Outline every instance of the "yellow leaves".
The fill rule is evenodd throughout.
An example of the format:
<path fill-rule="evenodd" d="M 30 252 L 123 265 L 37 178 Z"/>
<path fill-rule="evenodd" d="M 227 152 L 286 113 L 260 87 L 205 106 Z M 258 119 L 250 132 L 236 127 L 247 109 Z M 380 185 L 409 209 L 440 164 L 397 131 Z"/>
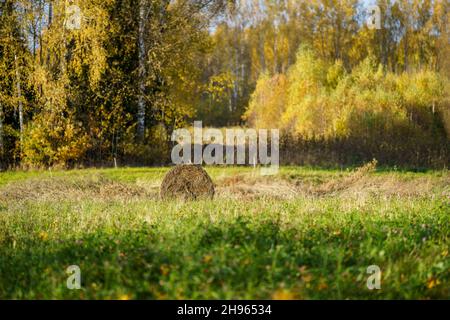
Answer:
<path fill-rule="evenodd" d="M 440 285 L 441 283 L 439 279 L 433 278 L 429 278 L 427 282 L 427 287 L 428 289 L 432 289 Z"/>
<path fill-rule="evenodd" d="M 303 276 L 302 274 L 301 280 L 308 285 L 313 279 L 312 275 L 310 274 L 304 274 Z"/>
<path fill-rule="evenodd" d="M 213 256 L 211 255 L 205 255 L 202 260 L 204 264 L 205 263 L 207 264 L 209 263 L 213 260 Z"/>
<path fill-rule="evenodd" d="M 160 271 L 163 276 L 167 276 L 170 272 L 170 267 L 167 265 L 164 264 L 160 266 Z"/>
<path fill-rule="evenodd" d="M 341 60 L 336 61 L 328 70 L 327 75 L 327 77 L 326 75 L 328 85 L 333 88 L 336 88 L 338 84 L 345 75 L 345 68 L 344 70 L 343 64 Z"/>
<path fill-rule="evenodd" d="M 101 79 L 101 78 L 107 67 L 106 56 L 106 52 L 102 46 L 95 41 L 92 45 L 92 49 L 89 61 L 90 71 L 90 75 L 91 87 L 96 88 Z"/>
<path fill-rule="evenodd" d="M 318 285 L 317 288 L 319 291 L 323 291 L 327 289 L 328 289 L 328 284 L 323 280 L 321 280 Z"/>
<path fill-rule="evenodd" d="M 294 300 L 296 299 L 296 295 L 292 292 L 286 289 L 279 289 L 273 293 L 272 298 L 274 300 Z"/>
<path fill-rule="evenodd" d="M 36 116 L 32 125 L 28 127 L 24 136 L 23 151 L 24 158 L 23 162 L 30 165 L 47 166 L 64 166 L 70 162 L 78 159 L 82 157 L 89 146 L 89 140 L 87 135 L 83 133 L 83 129 L 75 120 L 73 116 L 69 112 L 66 117 L 62 118 L 59 115 L 58 110 L 47 110 Z"/>
<path fill-rule="evenodd" d="M 449 82 L 433 72 L 423 71 L 407 74 L 394 74 L 385 71 L 383 66 L 372 56 L 368 57 L 347 74 L 342 62 L 328 63 L 306 47 L 299 50 L 296 63 L 290 67 L 284 82 L 281 75 L 270 76 L 264 73 L 259 79 L 256 88 L 244 117 L 253 128 L 278 128 L 293 134 L 299 134 L 306 138 L 317 138 L 334 139 L 338 137 L 346 138 L 350 136 L 371 138 L 385 135 L 388 139 L 390 133 L 399 130 L 423 130 L 420 134 L 433 138 L 436 133 L 426 128 L 433 128 L 433 120 L 439 107 L 445 104 L 444 85 Z"/>
<path fill-rule="evenodd" d="M 332 234 L 335 236 L 337 236 L 341 235 L 341 231 L 339 230 L 335 230 L 335 232 L 334 230 Z"/>
<path fill-rule="evenodd" d="M 46 241 L 47 240 L 49 236 L 47 232 L 43 231 L 41 231 L 38 235 L 39 239 L 43 241 Z"/>
<path fill-rule="evenodd" d="M 310 286 L 310 282 L 313 280 L 313 276 L 308 271 L 306 266 L 303 266 L 299 268 L 300 278 L 301 280 L 305 285 L 308 289 Z"/>
<path fill-rule="evenodd" d="M 209 82 L 205 89 L 214 101 L 219 101 L 224 98 L 229 92 L 229 90 L 233 88 L 233 81 L 235 80 L 231 72 L 228 72 L 213 76 L 209 80 Z"/>
<path fill-rule="evenodd" d="M 279 128 L 281 116 L 285 112 L 286 104 L 287 80 L 286 76 L 281 74 L 271 77 L 267 74 L 263 74 L 258 80 L 256 89 L 252 96 L 249 106 L 243 117 L 243 119 L 248 121 L 253 127 L 258 128 L 270 129 L 271 128 Z"/>
<path fill-rule="evenodd" d="M 307 267 L 305 266 L 301 266 L 299 269 L 299 273 L 302 274 L 306 273 L 307 271 Z"/>
<path fill-rule="evenodd" d="M 46 83 L 48 78 L 47 70 L 42 66 L 40 65 L 36 65 L 32 73 L 31 72 L 31 77 L 30 81 L 31 83 L 35 88 L 36 91 L 38 89 L 40 85 L 42 85 Z"/>
<path fill-rule="evenodd" d="M 129 300 L 133 297 L 129 294 L 122 294 L 118 296 L 118 300 Z"/>

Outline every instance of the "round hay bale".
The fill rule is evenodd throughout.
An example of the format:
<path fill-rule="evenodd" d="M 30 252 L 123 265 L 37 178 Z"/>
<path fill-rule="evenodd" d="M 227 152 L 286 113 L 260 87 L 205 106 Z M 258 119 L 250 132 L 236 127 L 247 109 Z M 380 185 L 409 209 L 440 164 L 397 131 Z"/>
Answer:
<path fill-rule="evenodd" d="M 199 165 L 188 165 L 184 164 L 182 165 L 178 165 L 170 170 L 163 179 L 161 186 L 160 193 L 161 199 L 179 199 L 188 200 L 209 199 L 213 199 L 215 191 L 213 182 L 205 170 Z"/>

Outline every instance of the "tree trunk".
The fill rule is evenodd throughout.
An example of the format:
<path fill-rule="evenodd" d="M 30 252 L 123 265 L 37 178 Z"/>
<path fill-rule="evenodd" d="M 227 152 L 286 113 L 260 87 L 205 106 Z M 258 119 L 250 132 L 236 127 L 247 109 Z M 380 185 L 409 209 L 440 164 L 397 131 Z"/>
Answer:
<path fill-rule="evenodd" d="M 408 71 L 408 40 L 407 34 L 405 34 L 404 45 L 404 71 Z"/>
<path fill-rule="evenodd" d="M 278 36 L 278 32 L 277 28 L 275 28 L 274 33 L 273 54 L 274 56 L 273 69 L 273 73 L 275 76 L 278 72 Z"/>
<path fill-rule="evenodd" d="M 21 84 L 19 68 L 17 57 L 15 54 L 16 84 L 18 103 L 19 120 L 20 138 L 20 147 L 22 150 L 23 142 L 23 106 L 22 101 Z"/>
<path fill-rule="evenodd" d="M 48 11 L 47 24 L 49 25 L 45 26 L 49 29 L 50 29 L 53 21 L 53 5 L 51 1 L 49 1 L 48 6 Z M 46 64 L 49 65 L 50 65 L 50 50 L 47 50 L 47 53 L 45 58 L 46 60 Z M 42 58 L 43 49 L 42 34 L 42 31 L 40 35 L 41 43 L 40 53 Z"/>
<path fill-rule="evenodd" d="M 53 11 L 52 2 L 50 1 L 48 5 L 48 27 L 50 27 L 52 23 L 53 17 Z"/>
<path fill-rule="evenodd" d="M 145 86 L 146 66 L 145 61 L 146 57 L 145 38 L 145 4 L 145 0 L 139 0 L 139 19 L 138 42 L 138 50 L 139 68 L 138 72 L 139 80 L 138 108 L 137 117 L 137 135 L 139 140 L 141 141 L 144 139 L 145 131 L 145 117 L 146 113 L 145 94 Z"/>
<path fill-rule="evenodd" d="M 264 72 L 266 68 L 266 63 L 264 49 L 264 44 L 265 40 L 261 35 L 258 39 L 259 43 L 259 47 L 261 71 L 263 71 Z"/>
<path fill-rule="evenodd" d="M 3 125 L 3 116 L 4 118 L 3 111 L 3 107 L 0 103 L 0 158 L 3 156 L 4 152 L 4 142 L 3 138 L 4 134 Z"/>

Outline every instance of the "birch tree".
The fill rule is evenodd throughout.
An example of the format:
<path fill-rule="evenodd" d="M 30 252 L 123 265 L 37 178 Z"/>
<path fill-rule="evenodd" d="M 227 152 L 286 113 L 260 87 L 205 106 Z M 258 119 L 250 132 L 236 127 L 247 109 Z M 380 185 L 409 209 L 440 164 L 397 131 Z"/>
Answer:
<path fill-rule="evenodd" d="M 22 150 L 23 144 L 24 125 L 23 112 L 22 89 L 21 82 L 21 75 L 17 55 L 14 55 L 16 83 L 17 97 L 18 106 L 19 124 L 19 130 L 20 147 Z"/>
<path fill-rule="evenodd" d="M 146 37 L 145 33 L 146 29 L 146 21 L 148 17 L 148 5 L 146 0 L 139 0 L 138 35 L 138 64 L 139 72 L 138 70 L 139 84 L 138 102 L 137 123 L 137 132 L 138 138 L 141 142 L 144 138 L 145 132 L 146 100 L 145 98 L 146 76 Z"/>
<path fill-rule="evenodd" d="M 4 143 L 3 139 L 4 135 L 3 122 L 4 122 L 3 117 L 4 117 L 3 110 L 3 106 L 1 100 L 0 102 L 0 159 L 3 160 L 4 148 Z M 1 170 L 1 165 L 0 168 Z"/>

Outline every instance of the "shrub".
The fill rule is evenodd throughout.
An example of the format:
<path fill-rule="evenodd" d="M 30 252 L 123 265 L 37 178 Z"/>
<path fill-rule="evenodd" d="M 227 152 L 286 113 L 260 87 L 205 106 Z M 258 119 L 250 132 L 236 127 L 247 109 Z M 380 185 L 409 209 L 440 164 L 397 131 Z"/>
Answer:
<path fill-rule="evenodd" d="M 23 164 L 27 166 L 38 167 L 42 166 L 51 167 L 57 166 L 60 167 L 71 167 L 76 162 L 82 159 L 89 147 L 89 141 L 88 136 L 82 131 L 82 123 L 76 121 L 71 113 L 63 115 L 52 112 L 41 112 L 28 126 L 24 135 L 23 148 Z"/>
<path fill-rule="evenodd" d="M 448 122 L 448 99 L 445 88 L 449 86 L 449 79 L 434 72 L 425 70 L 416 72 L 397 74 L 386 72 L 382 66 L 377 64 L 375 59 L 369 56 L 349 73 L 345 71 L 340 60 L 331 65 L 318 58 L 310 49 L 302 47 L 299 51 L 296 62 L 288 72 L 287 79 L 280 85 L 279 79 L 284 79 L 282 75 L 270 76 L 266 74 L 262 75 L 251 101 L 246 118 L 251 126 L 259 128 L 269 128 L 278 127 L 286 134 L 316 141 L 354 141 L 355 149 L 349 152 L 358 153 L 358 148 L 368 148 L 364 153 L 371 157 L 371 153 L 389 150 L 397 152 L 407 145 L 412 148 L 412 153 L 421 154 L 423 150 L 438 149 L 445 147 L 448 135 L 445 131 L 445 126 L 449 127 Z M 281 115 L 281 121 L 277 120 L 277 115 Z"/>

